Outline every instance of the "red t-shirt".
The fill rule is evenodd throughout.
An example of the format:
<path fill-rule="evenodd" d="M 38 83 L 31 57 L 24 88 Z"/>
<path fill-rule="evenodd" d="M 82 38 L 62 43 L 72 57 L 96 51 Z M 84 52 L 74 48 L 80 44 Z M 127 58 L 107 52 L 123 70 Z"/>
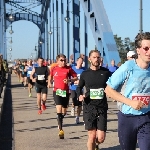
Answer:
<path fill-rule="evenodd" d="M 69 91 L 69 85 L 63 82 L 65 81 L 62 80 L 67 79 L 71 79 L 71 77 L 77 77 L 77 75 L 73 69 L 69 66 L 62 67 L 56 66 L 51 70 L 50 75 L 53 76 L 54 82 L 54 89 L 52 90 L 56 91 L 57 89 L 66 90 L 67 94 Z"/>

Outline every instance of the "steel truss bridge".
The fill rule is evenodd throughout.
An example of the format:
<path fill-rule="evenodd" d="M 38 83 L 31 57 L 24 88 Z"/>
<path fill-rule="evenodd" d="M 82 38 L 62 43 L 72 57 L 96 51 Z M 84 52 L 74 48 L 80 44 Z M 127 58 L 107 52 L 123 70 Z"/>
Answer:
<path fill-rule="evenodd" d="M 15 22 L 20 20 L 24 20 L 32 22 L 39 28 L 38 47 L 38 56 L 46 59 L 55 60 L 57 54 L 62 53 L 66 55 L 68 60 L 72 54 L 74 61 L 82 54 L 87 56 L 90 50 L 88 47 L 88 39 L 94 38 L 95 44 L 97 48 L 100 52 L 105 61 L 109 64 L 113 58 L 116 62 L 116 63 L 120 62 L 120 58 L 111 28 L 107 15 L 104 8 L 102 0 L 0 0 L 0 53 L 6 58 L 7 53 L 5 41 L 6 31 L 11 24 Z M 41 12 L 36 12 L 32 10 L 33 3 L 37 6 L 41 6 Z M 9 4 L 13 11 L 7 11 L 7 7 Z M 92 33 L 92 37 L 88 32 L 88 26 Z M 29 3 L 29 5 L 25 6 L 26 3 Z M 87 57 L 85 57 L 85 61 L 87 61 Z M 82 25 L 82 30 L 80 29 Z"/>

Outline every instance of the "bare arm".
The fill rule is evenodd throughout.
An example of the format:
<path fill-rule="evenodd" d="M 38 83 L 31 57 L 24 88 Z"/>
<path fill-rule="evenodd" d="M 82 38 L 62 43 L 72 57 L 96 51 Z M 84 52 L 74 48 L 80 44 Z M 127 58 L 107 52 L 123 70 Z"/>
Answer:
<path fill-rule="evenodd" d="M 113 89 L 108 85 L 107 86 L 105 89 L 105 91 L 106 95 L 107 95 L 113 99 L 115 100 L 123 103 L 130 106 L 135 109 L 139 109 L 142 108 L 143 104 L 141 101 L 133 100 L 129 100 L 131 99 L 127 98 L 120 93 Z"/>
<path fill-rule="evenodd" d="M 34 67 L 30 75 L 30 79 L 35 82 L 34 80 L 35 80 L 33 77 L 33 76 L 35 72 L 35 68 Z"/>

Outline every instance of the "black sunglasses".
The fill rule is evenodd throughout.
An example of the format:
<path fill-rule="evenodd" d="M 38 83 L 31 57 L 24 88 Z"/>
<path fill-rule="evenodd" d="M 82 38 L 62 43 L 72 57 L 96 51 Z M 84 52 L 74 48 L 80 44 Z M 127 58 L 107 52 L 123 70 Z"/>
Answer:
<path fill-rule="evenodd" d="M 66 62 L 66 59 L 62 60 L 64 59 L 60 59 L 61 62 Z"/>
<path fill-rule="evenodd" d="M 142 48 L 146 51 L 148 51 L 150 48 L 148 47 L 147 47 Z"/>

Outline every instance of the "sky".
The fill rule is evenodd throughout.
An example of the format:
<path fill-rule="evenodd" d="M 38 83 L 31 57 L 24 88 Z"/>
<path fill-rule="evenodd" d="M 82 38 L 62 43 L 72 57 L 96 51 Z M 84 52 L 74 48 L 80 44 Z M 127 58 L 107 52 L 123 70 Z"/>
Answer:
<path fill-rule="evenodd" d="M 140 6 L 140 0 L 103 0 L 104 7 L 106 11 L 113 34 L 116 34 L 124 39 L 125 37 L 129 37 L 133 42 L 135 37 L 139 31 L 140 25 L 140 10 L 139 12 Z M 14 33 L 12 34 L 12 38 L 13 42 L 12 45 L 12 49 L 11 56 L 12 54 L 12 59 L 23 58 L 29 58 L 37 56 L 34 50 L 36 44 L 37 46 L 39 30 L 37 26 L 31 22 L 25 21 L 17 21 L 12 24 L 13 29 Z M 150 11 L 150 7 L 149 9 L 150 4 L 150 0 L 143 0 L 143 31 L 150 31 L 150 16 L 149 18 Z M 88 47 L 89 49 L 93 49 L 95 47 L 95 43 L 91 33 L 90 28 L 88 28 L 88 33 L 90 38 L 89 40 Z M 9 38 L 7 44 L 9 49 L 10 46 L 11 48 L 11 44 L 9 42 Z M 7 30 L 7 36 L 10 37 L 9 31 L 10 27 Z M 36 8 L 32 10 L 39 11 L 40 7 Z M 8 60 L 10 52 L 8 49 Z"/>

